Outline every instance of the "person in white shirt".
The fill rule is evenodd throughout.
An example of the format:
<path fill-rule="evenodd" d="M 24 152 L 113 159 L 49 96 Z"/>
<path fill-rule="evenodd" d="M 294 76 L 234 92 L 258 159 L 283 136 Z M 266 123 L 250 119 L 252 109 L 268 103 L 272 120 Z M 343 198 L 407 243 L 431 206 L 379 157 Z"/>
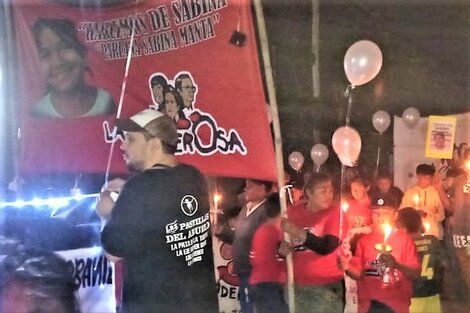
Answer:
<path fill-rule="evenodd" d="M 423 218 L 423 222 L 427 234 L 433 235 L 441 241 L 443 238 L 443 231 L 442 222 L 445 217 L 445 211 L 438 192 L 432 184 L 434 173 L 435 175 L 435 170 L 434 166 L 426 164 L 421 164 L 416 167 L 417 184 L 405 192 L 400 208 L 408 207 L 412 207 L 418 210 Z"/>

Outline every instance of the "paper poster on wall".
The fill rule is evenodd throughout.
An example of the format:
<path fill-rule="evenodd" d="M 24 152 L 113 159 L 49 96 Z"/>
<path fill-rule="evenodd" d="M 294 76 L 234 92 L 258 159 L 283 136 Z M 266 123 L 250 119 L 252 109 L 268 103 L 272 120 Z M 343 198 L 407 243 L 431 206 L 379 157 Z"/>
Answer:
<path fill-rule="evenodd" d="M 431 158 L 448 159 L 452 159 L 455 137 L 456 122 L 456 118 L 452 116 L 430 116 L 429 118 L 427 131 L 426 142 L 425 156 Z"/>

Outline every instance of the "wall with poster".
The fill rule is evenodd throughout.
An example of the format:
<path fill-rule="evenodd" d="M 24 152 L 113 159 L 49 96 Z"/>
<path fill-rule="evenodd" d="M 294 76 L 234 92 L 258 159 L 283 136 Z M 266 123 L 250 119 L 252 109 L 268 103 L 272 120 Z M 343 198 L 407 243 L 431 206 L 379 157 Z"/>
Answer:
<path fill-rule="evenodd" d="M 456 118 L 455 127 L 455 138 L 452 150 L 452 158 L 448 159 L 429 158 L 425 156 L 426 144 L 426 137 L 428 129 L 428 118 L 421 118 L 417 126 L 412 129 L 408 128 L 400 117 L 394 117 L 394 175 L 395 185 L 404 190 L 416 184 L 415 171 L 417 165 L 421 163 L 434 163 L 436 167 L 436 172 L 444 178 L 446 170 L 450 166 L 456 166 L 458 159 L 466 148 L 469 147 L 470 139 L 470 113 L 465 113 L 452 116 Z"/>

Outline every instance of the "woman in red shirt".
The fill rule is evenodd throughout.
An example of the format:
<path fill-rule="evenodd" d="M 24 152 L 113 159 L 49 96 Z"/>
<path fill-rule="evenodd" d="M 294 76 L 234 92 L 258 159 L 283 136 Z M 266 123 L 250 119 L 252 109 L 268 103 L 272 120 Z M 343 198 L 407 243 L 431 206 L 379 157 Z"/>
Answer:
<path fill-rule="evenodd" d="M 293 205 L 288 208 L 288 219 L 283 219 L 283 229 L 292 237 L 294 246 L 293 259 L 296 313 L 308 312 L 344 312 L 344 294 L 343 273 L 336 266 L 336 258 L 339 247 L 339 230 L 340 210 L 333 202 L 334 191 L 331 178 L 327 175 L 322 173 L 314 173 L 309 178 L 304 187 L 305 201 Z"/>

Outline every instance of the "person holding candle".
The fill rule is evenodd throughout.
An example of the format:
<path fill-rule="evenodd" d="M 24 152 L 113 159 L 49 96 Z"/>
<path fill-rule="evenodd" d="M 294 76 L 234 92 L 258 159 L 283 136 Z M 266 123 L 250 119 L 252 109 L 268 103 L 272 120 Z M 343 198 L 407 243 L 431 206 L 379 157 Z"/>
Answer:
<path fill-rule="evenodd" d="M 441 313 L 441 307 L 440 294 L 442 290 L 439 275 L 443 275 L 442 267 L 444 259 L 444 252 L 443 247 L 437 239 L 431 235 L 423 235 L 423 225 L 420 213 L 412 207 L 406 207 L 399 211 L 397 221 L 397 225 L 408 233 L 413 239 L 419 255 L 421 266 L 421 273 L 419 278 L 413 281 L 413 296 L 411 300 L 410 313 L 426 313 L 430 312 L 437 313 Z"/>
<path fill-rule="evenodd" d="M 363 236 L 358 242 L 355 255 L 351 260 L 343 255 L 338 255 L 338 267 L 350 277 L 357 280 L 358 298 L 358 313 L 375 312 L 389 312 L 402 313 L 409 312 L 410 301 L 412 294 L 412 280 L 418 277 L 420 266 L 415 246 L 411 237 L 405 231 L 394 229 L 397 205 L 392 197 L 372 198 L 372 217 L 374 232 Z"/>
<path fill-rule="evenodd" d="M 282 229 L 290 235 L 294 245 L 293 258 L 294 281 L 295 287 L 295 305 L 297 313 L 318 312 L 325 312 L 342 313 L 344 309 L 344 297 L 343 274 L 336 266 L 336 256 L 339 251 L 340 242 L 338 238 L 340 226 L 340 209 L 333 201 L 334 192 L 332 180 L 326 173 L 312 173 L 304 185 L 305 200 L 301 201 L 288 207 L 288 219 L 282 219 Z"/>
<path fill-rule="evenodd" d="M 406 207 L 413 207 L 420 212 L 425 222 L 429 223 L 430 227 L 426 234 L 430 234 L 433 235 L 440 240 L 443 240 L 443 231 L 442 222 L 445 217 L 445 211 L 438 192 L 432 184 L 435 171 L 434 166 L 426 164 L 419 164 L 416 169 L 417 183 L 418 184 L 406 191 L 399 209 Z"/>

